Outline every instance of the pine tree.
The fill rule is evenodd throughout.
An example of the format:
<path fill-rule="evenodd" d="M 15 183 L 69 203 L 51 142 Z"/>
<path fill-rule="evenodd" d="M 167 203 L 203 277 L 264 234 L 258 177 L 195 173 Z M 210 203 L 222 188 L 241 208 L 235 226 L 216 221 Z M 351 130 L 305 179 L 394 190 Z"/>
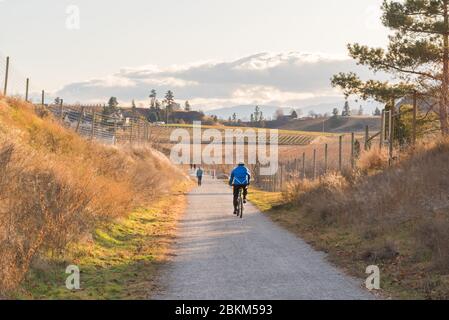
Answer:
<path fill-rule="evenodd" d="M 382 20 L 383 24 L 394 32 L 389 38 L 387 49 L 379 48 L 372 48 L 358 44 L 348 45 L 349 53 L 359 64 L 367 66 L 375 72 L 380 71 L 388 72 L 401 79 L 404 82 L 394 85 L 384 82 L 371 80 L 366 82 L 361 81 L 354 73 L 336 75 L 333 79 L 333 85 L 340 86 L 345 90 L 345 94 L 359 94 L 365 97 L 374 97 L 380 101 L 394 98 L 398 99 L 414 90 L 429 95 L 438 102 L 438 113 L 441 131 L 445 135 L 449 135 L 448 111 L 449 103 L 449 0 L 412 0 L 396 1 L 384 0 L 382 7 L 383 15 Z"/>
<path fill-rule="evenodd" d="M 255 107 L 254 117 L 254 121 L 256 122 L 260 121 L 260 113 L 261 115 L 260 107 L 258 106 Z"/>
<path fill-rule="evenodd" d="M 174 95 L 172 91 L 170 90 L 168 90 L 165 96 L 165 101 L 168 108 L 172 108 L 174 104 Z"/>
<path fill-rule="evenodd" d="M 298 115 L 296 111 L 294 109 L 291 114 L 291 118 L 293 119 L 297 119 L 298 117 Z"/>
<path fill-rule="evenodd" d="M 184 107 L 185 111 L 191 111 L 191 107 L 189 101 L 186 101 L 185 104 L 185 109 Z"/>
<path fill-rule="evenodd" d="M 339 113 L 339 112 L 338 108 L 334 108 L 332 112 L 333 117 L 336 118 L 338 117 Z"/>
<path fill-rule="evenodd" d="M 381 116 L 381 111 L 377 106 L 374 112 L 374 116 Z"/>
<path fill-rule="evenodd" d="M 166 122 L 168 125 L 169 119 L 169 113 L 173 110 L 174 100 L 174 95 L 172 91 L 170 90 L 168 90 L 165 96 L 165 108 Z"/>
<path fill-rule="evenodd" d="M 343 109 L 342 114 L 343 117 L 347 117 L 351 116 L 351 112 L 350 108 L 349 103 L 348 101 L 345 101 L 345 104 Z"/>
<path fill-rule="evenodd" d="M 157 93 L 155 89 L 152 89 L 150 94 L 149 97 L 151 99 L 150 102 L 150 107 L 152 108 L 156 108 L 157 102 Z"/>

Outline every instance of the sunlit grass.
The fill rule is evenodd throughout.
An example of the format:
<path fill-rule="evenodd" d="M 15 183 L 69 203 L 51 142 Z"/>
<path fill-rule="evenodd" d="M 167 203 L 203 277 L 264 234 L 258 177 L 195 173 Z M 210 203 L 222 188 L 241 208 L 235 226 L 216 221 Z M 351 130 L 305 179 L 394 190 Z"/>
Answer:
<path fill-rule="evenodd" d="M 156 280 L 159 269 L 165 261 L 175 234 L 178 215 L 183 211 L 185 204 L 184 192 L 189 188 L 190 184 L 177 185 L 177 190 L 172 196 L 162 198 L 156 201 L 152 207 L 137 210 L 125 218 L 112 222 L 106 223 L 96 229 L 91 239 L 74 244 L 70 246 L 64 258 L 53 258 L 49 257 L 37 264 L 30 272 L 21 289 L 16 295 L 20 298 L 43 299 L 145 299 L 151 297 L 157 286 Z M 79 266 L 81 273 L 81 291 L 70 291 L 65 288 L 65 268 L 71 264 Z"/>

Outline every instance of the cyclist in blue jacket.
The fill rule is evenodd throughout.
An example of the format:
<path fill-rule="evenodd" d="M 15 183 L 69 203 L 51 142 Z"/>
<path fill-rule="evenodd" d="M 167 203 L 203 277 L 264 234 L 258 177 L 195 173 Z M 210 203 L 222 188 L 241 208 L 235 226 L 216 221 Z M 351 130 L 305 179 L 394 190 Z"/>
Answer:
<path fill-rule="evenodd" d="M 234 214 L 238 214 L 237 210 L 238 204 L 238 200 L 239 190 L 243 188 L 243 200 L 246 204 L 246 199 L 248 192 L 248 187 L 250 184 L 251 175 L 249 170 L 242 161 L 231 173 L 230 179 L 228 184 L 233 187 L 233 196 Z"/>

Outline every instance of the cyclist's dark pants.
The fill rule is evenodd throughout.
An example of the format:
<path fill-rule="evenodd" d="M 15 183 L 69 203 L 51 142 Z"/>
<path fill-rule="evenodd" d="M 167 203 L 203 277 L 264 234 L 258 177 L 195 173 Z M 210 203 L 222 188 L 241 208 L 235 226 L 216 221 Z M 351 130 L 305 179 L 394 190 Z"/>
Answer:
<path fill-rule="evenodd" d="M 237 209 L 238 205 L 238 200 L 239 190 L 242 189 L 243 189 L 243 198 L 246 199 L 248 192 L 248 185 L 234 185 L 233 188 L 233 197 L 234 209 Z"/>
<path fill-rule="evenodd" d="M 198 181 L 198 186 L 201 186 L 202 184 L 202 176 L 199 176 L 197 177 Z"/>

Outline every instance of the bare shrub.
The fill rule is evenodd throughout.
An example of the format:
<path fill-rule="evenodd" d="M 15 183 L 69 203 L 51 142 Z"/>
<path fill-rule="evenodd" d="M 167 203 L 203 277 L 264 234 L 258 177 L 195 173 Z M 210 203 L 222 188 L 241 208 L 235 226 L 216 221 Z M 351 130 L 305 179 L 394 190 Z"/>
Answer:
<path fill-rule="evenodd" d="M 350 229 L 364 239 L 377 243 L 374 247 L 364 247 L 365 253 L 362 258 L 369 260 L 382 260 L 389 259 L 400 253 L 400 246 L 381 244 L 391 238 L 397 239 L 405 246 L 412 246 L 411 251 L 420 252 L 431 257 L 426 260 L 442 272 L 449 272 L 449 221 L 447 215 L 449 208 L 449 140 L 434 140 L 432 143 L 419 145 L 414 151 L 401 154 L 401 161 L 392 167 L 380 170 L 384 165 L 386 155 L 376 150 L 362 154 L 359 164 L 365 172 L 354 177 L 345 177 L 332 174 L 309 186 L 302 183 L 290 187 L 286 195 L 287 199 L 301 210 L 317 228 L 331 225 Z"/>
<path fill-rule="evenodd" d="M 87 142 L 75 134 L 59 126 L 51 117 L 41 118 L 37 117 L 32 106 L 15 99 L 0 100 L 0 257 L 0 295 L 5 295 L 22 281 L 32 262 L 42 252 L 61 253 L 69 242 L 78 240 L 81 236 L 96 227 L 97 222 L 126 215 L 134 208 L 151 202 L 159 195 L 170 191 L 172 185 L 184 177 L 181 171 L 172 166 L 163 155 L 149 148 L 132 149 L 107 147 L 91 142 Z"/>
<path fill-rule="evenodd" d="M 432 263 L 434 268 L 446 274 L 449 272 L 449 220 L 445 217 L 432 216 L 434 217 L 426 217 L 422 223 L 418 226 L 417 233 L 418 242 L 420 246 L 421 254 L 425 254 L 427 250 L 431 255 Z"/>
<path fill-rule="evenodd" d="M 373 148 L 368 151 L 363 151 L 360 156 L 357 162 L 357 166 L 362 172 L 367 173 L 374 171 L 377 172 L 386 169 L 388 166 L 388 150 L 376 148 Z"/>

